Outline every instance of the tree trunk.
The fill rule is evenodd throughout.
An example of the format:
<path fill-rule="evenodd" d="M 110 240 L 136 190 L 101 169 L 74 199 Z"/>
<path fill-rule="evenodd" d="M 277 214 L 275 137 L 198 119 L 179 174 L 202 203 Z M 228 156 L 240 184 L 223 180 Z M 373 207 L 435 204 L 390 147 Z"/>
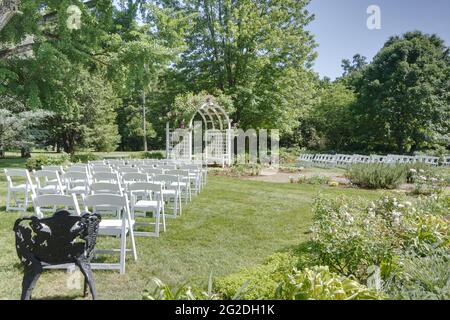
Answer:
<path fill-rule="evenodd" d="M 29 158 L 31 157 L 31 153 L 29 149 L 25 148 L 21 148 L 21 157 L 24 158 Z"/>
<path fill-rule="evenodd" d="M 5 158 L 5 152 L 1 147 L 0 150 L 0 158 Z"/>

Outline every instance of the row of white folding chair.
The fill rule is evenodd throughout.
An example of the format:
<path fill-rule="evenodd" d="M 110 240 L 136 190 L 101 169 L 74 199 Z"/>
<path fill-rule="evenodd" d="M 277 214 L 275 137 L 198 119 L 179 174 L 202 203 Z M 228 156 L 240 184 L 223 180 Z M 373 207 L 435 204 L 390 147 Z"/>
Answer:
<path fill-rule="evenodd" d="M 29 197 L 33 194 L 65 194 L 66 188 L 61 179 L 58 171 L 44 170 L 34 172 L 35 182 L 36 180 L 36 186 L 33 184 L 30 173 L 24 169 L 3 169 L 7 180 L 7 189 L 6 210 L 9 211 L 13 210 L 26 211 L 28 206 Z M 16 184 L 13 181 L 14 177 L 23 180 Z M 11 200 L 14 200 L 15 205 L 11 207 Z M 66 173 L 65 176 L 70 177 L 71 173 Z M 21 194 L 21 198 L 17 197 Z"/>
<path fill-rule="evenodd" d="M 134 237 L 134 232 L 135 220 L 132 219 L 127 195 L 96 194 L 94 195 L 83 196 L 84 209 L 88 212 L 91 207 L 91 213 L 96 213 L 97 208 L 115 208 L 116 211 L 123 212 L 122 215 L 113 219 L 105 219 L 102 217 L 99 228 L 99 235 L 114 236 L 120 238 L 120 248 L 106 250 L 96 249 L 94 254 L 120 253 L 119 263 L 112 264 L 98 263 L 92 263 L 91 266 L 94 269 L 119 269 L 121 274 L 125 273 L 126 252 L 131 251 L 135 260 L 137 260 L 137 252 Z M 76 196 L 74 194 L 70 196 L 66 195 L 33 195 L 32 197 L 35 213 L 39 218 L 43 217 L 44 207 L 63 207 L 71 212 L 75 215 L 81 214 Z M 127 234 L 131 241 L 131 249 L 127 249 Z"/>
<path fill-rule="evenodd" d="M 299 156 L 298 160 L 302 162 L 311 162 L 321 164 L 342 164 L 346 165 L 356 163 L 385 163 L 389 164 L 400 163 L 411 163 L 420 162 L 435 166 L 439 165 L 440 157 L 422 156 L 388 155 L 386 156 L 374 155 L 368 156 L 353 154 L 355 155 L 335 155 L 323 154 L 309 155 L 303 154 Z M 442 165 L 450 165 L 450 156 L 443 157 Z"/>
<path fill-rule="evenodd" d="M 106 174 L 102 174 L 103 180 L 97 180 L 94 176 L 94 182 L 90 187 L 92 192 L 105 192 L 105 190 L 100 189 L 108 186 L 115 185 L 116 187 L 113 193 L 118 193 L 118 189 L 123 193 L 129 193 L 131 197 L 132 186 L 137 183 L 155 183 L 161 185 L 163 188 L 163 200 L 165 200 L 169 203 L 173 203 L 173 215 L 169 216 L 176 218 L 179 213 L 180 215 L 182 211 L 181 204 L 181 200 L 182 196 L 186 201 L 190 198 L 189 182 L 180 181 L 180 175 L 157 174 L 151 175 L 143 173 L 124 173 L 120 178 L 118 174 L 107 177 Z"/>

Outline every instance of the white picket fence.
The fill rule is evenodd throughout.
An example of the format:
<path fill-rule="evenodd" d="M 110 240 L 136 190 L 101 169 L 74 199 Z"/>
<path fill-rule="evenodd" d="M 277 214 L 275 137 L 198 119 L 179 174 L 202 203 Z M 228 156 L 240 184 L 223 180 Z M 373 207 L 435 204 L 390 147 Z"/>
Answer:
<path fill-rule="evenodd" d="M 351 155 L 337 154 L 301 154 L 297 160 L 301 163 L 307 163 L 315 165 L 334 166 L 345 166 L 358 163 L 377 163 L 394 164 L 398 163 L 402 164 L 411 163 L 424 163 L 433 166 L 450 166 L 450 155 L 441 158 L 432 156 L 424 155 L 409 156 L 405 155 L 396 155 L 392 154 L 386 155 L 372 155 L 368 156 L 355 154 Z"/>

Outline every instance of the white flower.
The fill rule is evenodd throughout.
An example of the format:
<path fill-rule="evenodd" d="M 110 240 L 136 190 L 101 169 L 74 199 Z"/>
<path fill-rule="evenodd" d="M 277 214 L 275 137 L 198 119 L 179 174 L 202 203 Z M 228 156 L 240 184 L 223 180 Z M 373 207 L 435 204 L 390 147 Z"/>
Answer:
<path fill-rule="evenodd" d="M 419 170 L 420 173 L 424 173 L 425 171 L 422 169 Z"/>
<path fill-rule="evenodd" d="M 403 208 L 406 207 L 402 204 L 398 204 L 398 208 Z"/>
<path fill-rule="evenodd" d="M 405 205 L 409 207 L 410 206 L 412 206 L 412 203 L 408 201 L 407 202 L 406 200 Z"/>
<path fill-rule="evenodd" d="M 410 168 L 410 172 L 413 173 L 417 173 L 417 170 L 416 170 L 412 168 L 411 170 Z"/>

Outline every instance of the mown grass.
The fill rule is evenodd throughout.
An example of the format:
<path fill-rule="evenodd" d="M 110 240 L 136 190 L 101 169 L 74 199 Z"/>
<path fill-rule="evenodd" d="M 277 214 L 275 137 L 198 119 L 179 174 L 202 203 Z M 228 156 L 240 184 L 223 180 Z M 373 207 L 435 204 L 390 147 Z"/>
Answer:
<path fill-rule="evenodd" d="M 140 299 L 144 289 L 148 287 L 152 277 L 157 277 L 169 284 L 198 283 L 206 282 L 211 271 L 215 277 L 222 276 L 238 271 L 242 268 L 260 263 L 269 255 L 275 252 L 295 249 L 301 243 L 307 240 L 311 219 L 311 203 L 318 194 L 329 197 L 341 195 L 374 199 L 380 195 L 380 191 L 369 191 L 353 189 L 340 189 L 323 186 L 288 184 L 280 184 L 211 176 L 206 189 L 186 207 L 182 216 L 175 220 L 168 220 L 167 232 L 162 234 L 160 238 L 137 238 L 139 260 L 135 262 L 128 258 L 126 275 L 120 275 L 114 271 L 95 271 L 94 275 L 100 299 Z M 22 274 L 21 267 L 15 251 L 12 228 L 14 221 L 22 214 L 11 212 L 5 212 L 6 181 L 2 171 L 0 175 L 0 299 L 16 299 L 20 297 Z M 81 290 L 68 290 L 67 285 L 68 275 L 61 271 L 48 271 L 42 275 L 34 292 L 34 299 L 81 299 Z M 101 237 L 98 242 L 98 247 L 107 248 L 118 246 L 118 239 Z M 17 160 L 0 160 L 0 167 L 23 167 L 24 162 Z M 107 261 L 114 261 L 114 257 L 108 257 Z"/>

